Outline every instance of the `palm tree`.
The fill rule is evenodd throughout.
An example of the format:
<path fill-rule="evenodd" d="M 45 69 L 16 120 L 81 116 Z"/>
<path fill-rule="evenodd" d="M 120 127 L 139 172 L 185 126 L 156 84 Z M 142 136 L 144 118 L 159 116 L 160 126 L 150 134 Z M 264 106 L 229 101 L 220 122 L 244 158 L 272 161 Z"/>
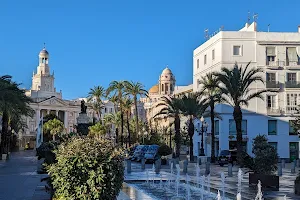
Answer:
<path fill-rule="evenodd" d="M 210 108 L 211 128 L 211 162 L 214 163 L 215 161 L 215 123 L 214 118 L 215 120 L 215 114 L 214 110 L 217 103 L 221 103 L 223 100 L 221 91 L 219 88 L 219 84 L 220 82 L 217 76 L 216 76 L 212 73 L 207 73 L 199 82 L 199 84 L 203 86 L 202 87 L 200 92 L 202 95 L 204 99 L 204 101 L 206 101 Z"/>
<path fill-rule="evenodd" d="M 241 156 L 242 152 L 242 113 L 241 106 L 248 106 L 250 100 L 257 98 L 264 99 L 263 96 L 264 93 L 272 90 L 263 89 L 258 91 L 256 89 L 255 91 L 251 90 L 251 85 L 256 82 L 260 82 L 264 84 L 264 81 L 260 73 L 264 71 L 260 68 L 250 68 L 250 62 L 243 68 L 242 66 L 238 67 L 237 62 L 232 69 L 227 68 L 223 67 L 220 72 L 215 74 L 220 82 L 221 83 L 219 87 L 224 95 L 224 101 L 233 107 L 233 116 L 236 124 L 237 140 L 237 151 L 238 161 L 241 165 L 243 161 Z"/>
<path fill-rule="evenodd" d="M 126 115 L 127 130 L 128 132 L 128 138 L 129 148 L 131 145 L 131 137 L 130 126 L 130 122 L 129 124 L 131 114 L 131 110 L 133 103 L 133 101 L 128 97 L 127 97 L 123 99 L 123 105 L 124 111 Z"/>
<path fill-rule="evenodd" d="M 121 126 L 121 121 L 120 112 L 116 112 L 118 113 L 110 113 L 104 116 L 104 124 L 106 124 L 108 126 L 112 127 L 112 125 L 114 126 L 115 130 L 116 139 L 116 143 L 118 143 L 119 130 L 120 124 Z"/>
<path fill-rule="evenodd" d="M 1 143 L 1 147 L 0 151 L 3 153 L 7 153 L 9 149 L 9 145 L 7 140 L 9 132 L 9 122 L 11 118 L 22 120 L 22 116 L 31 116 L 33 115 L 33 111 L 29 104 L 33 101 L 31 98 L 26 96 L 25 94 L 25 90 L 19 88 L 20 84 L 16 83 L 17 82 L 12 81 L 12 77 L 8 75 L 4 75 L 6 76 L 0 76 L 0 110 L 2 114 L 2 126 Z"/>
<path fill-rule="evenodd" d="M 50 120 L 43 125 L 43 129 L 44 127 L 45 131 L 49 131 L 52 136 L 53 140 L 54 142 L 55 140 L 55 136 L 58 134 L 63 132 L 64 131 L 64 127 L 63 123 L 59 120 L 55 118 L 51 120 Z"/>
<path fill-rule="evenodd" d="M 106 135 L 107 131 L 106 126 L 105 126 L 101 124 L 103 123 L 99 122 L 94 125 L 89 127 L 89 136 L 90 136 L 100 139 L 101 137 Z"/>
<path fill-rule="evenodd" d="M 136 125 L 136 133 L 138 136 L 139 130 L 139 126 L 138 121 L 139 123 L 138 114 L 138 110 L 137 106 L 138 102 L 137 100 L 138 96 L 144 96 L 148 97 L 148 91 L 145 90 L 143 85 L 139 82 L 135 82 L 131 81 L 132 82 L 125 81 L 125 89 L 126 95 L 132 95 L 133 97 L 135 109 Z"/>
<path fill-rule="evenodd" d="M 94 88 L 91 88 L 89 93 L 88 94 L 88 102 L 93 103 L 93 109 L 97 114 L 97 116 L 101 122 L 101 111 L 103 107 L 103 103 L 102 99 L 105 95 L 105 89 L 101 86 L 94 86 Z"/>
<path fill-rule="evenodd" d="M 194 118 L 202 116 L 207 107 L 207 103 L 206 105 L 203 101 L 200 101 L 201 97 L 200 98 L 199 93 L 190 93 L 192 94 L 184 95 L 183 94 L 182 100 L 183 106 L 180 108 L 183 115 L 188 117 L 188 133 L 190 141 L 190 161 L 194 161 L 193 148 L 194 125 Z"/>
<path fill-rule="evenodd" d="M 179 157 L 180 153 L 180 145 L 181 141 L 180 128 L 180 117 L 181 111 L 183 104 L 182 99 L 180 98 L 165 96 L 164 95 L 161 99 L 161 103 L 160 101 L 156 106 L 157 107 L 162 107 L 161 110 L 152 118 L 155 118 L 160 115 L 161 115 L 165 116 L 169 118 L 173 118 L 174 120 L 175 133 L 175 137 L 176 151 L 175 150 L 176 157 Z"/>
<path fill-rule="evenodd" d="M 123 145 L 124 139 L 124 115 L 122 105 L 122 97 L 124 93 L 124 87 L 125 89 L 124 82 L 125 81 L 112 81 L 109 86 L 107 90 L 106 89 L 106 93 L 107 97 L 110 93 L 115 93 L 111 96 L 113 96 L 117 97 L 118 104 L 119 104 L 121 119 L 121 145 Z"/>

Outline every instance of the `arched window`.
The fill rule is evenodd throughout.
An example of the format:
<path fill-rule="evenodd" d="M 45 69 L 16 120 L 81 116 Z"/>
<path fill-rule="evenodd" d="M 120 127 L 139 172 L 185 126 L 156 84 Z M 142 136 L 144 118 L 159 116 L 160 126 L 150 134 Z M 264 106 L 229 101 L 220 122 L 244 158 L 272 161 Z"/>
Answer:
<path fill-rule="evenodd" d="M 161 84 L 161 91 L 164 91 L 164 84 Z"/>

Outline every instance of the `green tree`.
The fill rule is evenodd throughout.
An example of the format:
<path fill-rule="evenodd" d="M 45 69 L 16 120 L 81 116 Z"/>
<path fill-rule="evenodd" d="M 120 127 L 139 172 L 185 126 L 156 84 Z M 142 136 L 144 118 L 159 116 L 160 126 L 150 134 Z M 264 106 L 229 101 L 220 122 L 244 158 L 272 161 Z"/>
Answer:
<path fill-rule="evenodd" d="M 161 108 L 160 111 L 152 118 L 155 118 L 160 115 L 170 118 L 173 118 L 174 120 L 175 134 L 175 141 L 176 147 L 175 154 L 176 152 L 176 157 L 179 157 L 180 153 L 181 138 L 180 131 L 180 117 L 181 111 L 183 104 L 182 99 L 180 98 L 173 97 L 163 96 L 161 100 L 156 106 Z"/>
<path fill-rule="evenodd" d="M 122 97 L 124 93 L 124 90 L 125 86 L 124 81 L 112 81 L 106 91 L 106 95 L 108 96 L 112 93 L 114 94 L 111 96 L 117 97 L 117 98 L 118 105 L 120 109 L 121 121 L 121 145 L 123 145 L 124 139 L 124 116 L 122 104 Z"/>
<path fill-rule="evenodd" d="M 264 84 L 264 81 L 261 74 L 264 71 L 260 68 L 250 68 L 250 61 L 245 67 L 239 66 L 236 63 L 233 68 L 229 68 L 223 67 L 220 72 L 216 73 L 215 74 L 220 82 L 220 88 L 224 96 L 224 101 L 231 105 L 233 108 L 233 116 L 236 124 L 237 140 L 237 148 L 238 161 L 241 165 L 242 163 L 242 120 L 243 116 L 241 108 L 242 105 L 248 106 L 250 100 L 257 98 L 264 99 L 263 96 L 264 93 L 271 90 L 262 89 L 264 90 L 251 90 L 251 86 L 256 82 L 260 82 Z"/>
<path fill-rule="evenodd" d="M 133 97 L 134 104 L 135 108 L 136 126 L 136 132 L 137 136 L 139 132 L 139 128 L 138 109 L 138 105 L 137 107 L 138 101 L 138 96 L 144 96 L 148 97 L 148 93 L 147 90 L 145 90 L 143 85 L 141 83 L 137 82 L 130 81 L 132 82 L 125 81 L 125 91 L 126 95 L 132 95 Z"/>
<path fill-rule="evenodd" d="M 190 149 L 189 154 L 190 152 L 190 160 L 194 162 L 193 147 L 194 125 L 194 120 L 196 117 L 200 118 L 206 109 L 207 108 L 207 104 L 206 104 L 202 101 L 198 100 L 201 99 L 201 96 L 199 96 L 199 93 L 190 93 L 192 94 L 184 95 L 183 95 L 182 99 L 182 103 L 183 105 L 180 109 L 183 115 L 187 117 L 188 117 L 188 126 L 187 128 L 189 137 Z"/>
<path fill-rule="evenodd" d="M 32 98 L 25 96 L 25 90 L 19 88 L 20 84 L 16 83 L 17 82 L 12 81 L 12 77 L 8 75 L 0 76 L 0 111 L 2 114 L 2 123 L 1 146 L 1 153 L 7 153 L 9 150 L 9 136 L 10 132 L 8 128 L 10 121 L 14 123 L 22 123 L 22 116 L 33 116 L 33 111 L 29 105 L 32 101 Z"/>
<path fill-rule="evenodd" d="M 97 113 L 99 121 L 101 121 L 101 111 L 104 106 L 103 103 L 102 98 L 106 96 L 106 94 L 105 89 L 101 86 L 94 86 L 94 88 L 91 88 L 89 93 L 88 94 L 88 102 L 91 103 L 92 103 L 92 107 L 95 112 Z"/>
<path fill-rule="evenodd" d="M 55 140 L 56 135 L 63 132 L 64 130 L 64 124 L 59 120 L 55 118 L 51 120 L 50 120 L 43 125 L 43 129 L 45 132 L 49 132 L 52 136 L 54 142 Z"/>
<path fill-rule="evenodd" d="M 116 139 L 116 143 L 118 143 L 119 135 L 119 128 L 121 125 L 121 116 L 120 112 L 116 112 L 118 113 L 110 113 L 104 116 L 104 124 L 106 124 L 106 125 L 111 127 L 114 126 L 115 130 Z"/>
<path fill-rule="evenodd" d="M 99 139 L 103 136 L 105 136 L 107 132 L 106 126 L 104 124 L 103 126 L 101 122 L 99 122 L 94 125 L 89 127 L 89 136 L 93 137 L 97 137 Z"/>
<path fill-rule="evenodd" d="M 211 129 L 211 162 L 214 163 L 215 161 L 215 116 L 216 118 L 214 109 L 216 104 L 219 103 L 223 102 L 222 93 L 219 87 L 220 82 L 217 76 L 216 76 L 212 73 L 207 73 L 199 82 L 200 85 L 202 85 L 202 88 L 200 92 L 204 98 L 204 101 L 206 101 L 210 108 Z"/>

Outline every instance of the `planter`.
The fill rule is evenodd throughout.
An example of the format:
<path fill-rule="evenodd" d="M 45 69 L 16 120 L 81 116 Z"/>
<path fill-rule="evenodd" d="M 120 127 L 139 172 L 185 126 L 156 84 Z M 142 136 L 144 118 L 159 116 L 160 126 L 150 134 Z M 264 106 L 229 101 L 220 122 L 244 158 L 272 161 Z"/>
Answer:
<path fill-rule="evenodd" d="M 275 175 L 267 175 L 261 174 L 249 173 L 249 186 L 253 186 L 252 185 L 256 186 L 258 184 L 258 180 L 260 180 L 262 185 L 262 188 L 269 189 L 273 191 L 279 191 L 279 176 Z"/>
<path fill-rule="evenodd" d="M 298 181 L 294 181 L 294 192 L 296 195 L 300 195 L 300 182 Z"/>
<path fill-rule="evenodd" d="M 2 154 L 2 160 L 7 160 L 8 158 L 8 154 Z"/>

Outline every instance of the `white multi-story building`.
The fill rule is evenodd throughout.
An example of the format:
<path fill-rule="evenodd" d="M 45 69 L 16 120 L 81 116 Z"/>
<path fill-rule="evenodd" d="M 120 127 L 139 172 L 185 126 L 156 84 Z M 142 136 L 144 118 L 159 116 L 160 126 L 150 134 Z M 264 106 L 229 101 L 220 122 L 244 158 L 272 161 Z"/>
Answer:
<path fill-rule="evenodd" d="M 289 33 L 279 32 L 261 32 L 257 31 L 257 22 L 250 24 L 246 23 L 245 27 L 238 31 L 221 31 L 193 51 L 193 91 L 199 91 L 201 86 L 198 83 L 202 76 L 209 72 L 219 71 L 223 67 L 232 68 L 236 61 L 239 66 L 246 66 L 251 60 L 251 67 L 262 68 L 265 72 L 261 75 L 266 79 L 266 84 L 256 83 L 252 85 L 252 90 L 258 90 L 267 88 L 277 90 L 279 93 L 269 93 L 265 94 L 265 100 L 255 99 L 250 102 L 248 107 L 243 107 L 243 120 L 242 124 L 244 145 L 244 149 L 252 156 L 252 144 L 253 138 L 259 134 L 263 134 L 267 135 L 269 141 L 277 150 L 280 157 L 289 159 L 299 158 L 299 138 L 290 125 L 290 121 L 295 118 L 297 105 L 300 105 L 300 64 L 299 60 L 300 50 L 300 27 L 298 27 L 298 32 Z M 220 113 L 222 119 L 215 119 L 216 146 L 216 153 L 236 147 L 236 133 L 232 107 L 223 104 L 216 107 L 216 112 Z M 210 157 L 210 129 L 209 127 L 204 141 L 206 155 Z M 194 153 L 198 156 L 201 140 L 199 133 L 195 133 L 194 140 Z M 205 120 L 210 123 L 209 119 Z"/>

